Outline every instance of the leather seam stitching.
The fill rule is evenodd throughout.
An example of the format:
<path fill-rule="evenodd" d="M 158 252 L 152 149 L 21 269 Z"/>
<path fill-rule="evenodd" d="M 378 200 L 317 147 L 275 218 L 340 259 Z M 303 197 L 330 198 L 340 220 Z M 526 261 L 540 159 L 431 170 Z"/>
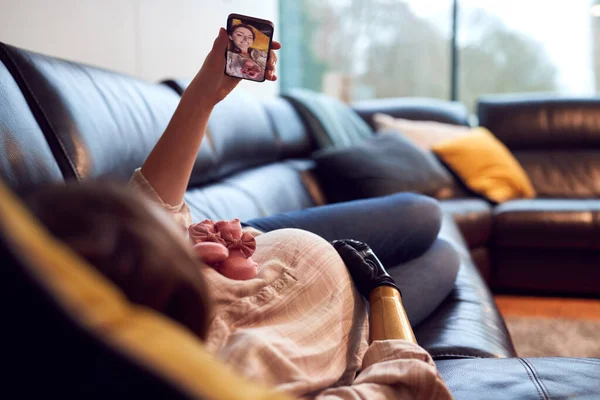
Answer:
<path fill-rule="evenodd" d="M 9 58 L 11 62 L 15 67 L 15 71 L 26 88 L 28 93 L 31 97 L 35 103 L 42 115 L 45 121 L 48 125 L 50 129 L 52 134 L 56 140 L 63 153 L 63 155 L 71 168 L 77 180 L 81 180 L 81 177 L 78 172 L 69 156 L 64 144 L 57 134 L 56 131 L 41 104 L 35 95 L 28 82 L 20 70 L 17 63 L 10 53 L 10 52 L 3 48 L 4 54 Z M 40 125 L 40 128 L 43 133 L 43 129 Z"/>
<path fill-rule="evenodd" d="M 477 358 L 483 358 L 483 357 L 471 355 L 464 354 L 452 353 L 434 354 L 432 352 L 432 357 L 445 357 L 449 356 L 456 357 Z"/>
<path fill-rule="evenodd" d="M 536 390 L 538 394 L 542 400 L 550 400 L 545 395 L 539 385 L 539 383 L 533 374 L 533 371 L 530 370 L 528 366 L 525 362 L 520 356 L 516 359 L 521 363 L 527 374 L 529 378 Z"/>
<path fill-rule="evenodd" d="M 530 361 L 526 359 L 522 359 L 523 362 L 526 363 L 531 370 L 536 380 L 539 384 L 544 395 L 546 399 L 550 399 L 549 391 L 548 391 L 534 366 Z"/>

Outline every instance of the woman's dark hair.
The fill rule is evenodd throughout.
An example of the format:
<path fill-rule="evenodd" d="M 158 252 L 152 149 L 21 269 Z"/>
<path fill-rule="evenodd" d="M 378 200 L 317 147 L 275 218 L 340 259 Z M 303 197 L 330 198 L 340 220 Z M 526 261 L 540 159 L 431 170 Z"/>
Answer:
<path fill-rule="evenodd" d="M 105 183 L 89 182 L 46 187 L 24 197 L 32 212 L 55 237 L 66 244 L 121 289 L 130 301 L 151 308 L 176 320 L 204 339 L 207 332 L 210 314 L 209 299 L 206 285 L 200 272 L 201 265 L 185 247 L 185 243 L 175 237 L 175 233 L 166 228 L 159 220 L 148 201 L 128 186 Z"/>
<path fill-rule="evenodd" d="M 255 33 L 252 27 L 251 26 L 244 23 L 240 23 L 242 24 L 233 25 L 230 30 L 229 35 L 233 35 L 235 31 L 239 28 L 244 28 L 249 30 L 252 34 L 253 40 L 257 39 L 256 38 Z M 234 44 L 233 40 L 230 39 L 230 51 L 237 53 L 241 53 L 242 51 Z"/>

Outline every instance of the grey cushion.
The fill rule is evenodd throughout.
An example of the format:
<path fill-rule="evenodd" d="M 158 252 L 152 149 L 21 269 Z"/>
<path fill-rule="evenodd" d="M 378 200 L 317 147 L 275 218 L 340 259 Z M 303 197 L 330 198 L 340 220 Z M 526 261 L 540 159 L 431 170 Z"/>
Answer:
<path fill-rule="evenodd" d="M 387 134 L 383 133 L 369 138 L 358 144 L 342 148 L 331 148 L 322 150 L 312 154 L 316 164 L 315 172 L 321 184 L 328 202 L 337 202 L 365 198 L 377 197 L 400 192 L 414 192 L 433 196 L 439 191 L 452 185 L 452 177 L 437 159 L 433 153 L 422 150 L 405 138 L 397 134 Z"/>

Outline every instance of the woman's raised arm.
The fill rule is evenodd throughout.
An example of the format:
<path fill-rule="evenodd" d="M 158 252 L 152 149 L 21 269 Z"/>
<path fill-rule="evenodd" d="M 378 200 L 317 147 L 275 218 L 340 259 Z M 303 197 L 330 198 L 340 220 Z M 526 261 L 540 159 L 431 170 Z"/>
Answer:
<path fill-rule="evenodd" d="M 178 106 L 165 131 L 143 164 L 141 170 L 145 178 L 164 202 L 170 205 L 178 205 L 182 203 L 196 157 L 203 139 L 209 117 L 215 105 L 227 96 L 239 83 L 240 79 L 231 77 L 224 74 L 225 64 L 225 52 L 229 41 L 227 31 L 221 28 L 212 48 L 199 71 L 184 93 Z M 276 80 L 275 70 L 276 56 L 272 52 L 267 68 L 266 76 L 268 80 Z M 281 45 L 274 41 L 272 45 L 273 50 L 279 49 Z"/>

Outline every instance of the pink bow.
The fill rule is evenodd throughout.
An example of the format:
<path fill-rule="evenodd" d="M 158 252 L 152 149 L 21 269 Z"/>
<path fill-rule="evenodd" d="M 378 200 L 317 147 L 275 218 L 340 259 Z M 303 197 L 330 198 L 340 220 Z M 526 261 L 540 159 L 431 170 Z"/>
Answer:
<path fill-rule="evenodd" d="M 240 239 L 234 239 L 229 231 L 222 232 L 226 245 L 227 249 L 240 249 L 242 254 L 245 258 L 249 258 L 255 252 L 256 248 L 256 241 L 254 237 L 248 232 L 243 233 Z"/>
<path fill-rule="evenodd" d="M 221 233 L 215 230 L 214 222 L 211 220 L 205 220 L 199 223 L 190 225 L 188 229 L 189 235 L 192 240 L 195 244 L 202 242 L 215 242 L 226 246 L 225 240 L 222 238 Z"/>

